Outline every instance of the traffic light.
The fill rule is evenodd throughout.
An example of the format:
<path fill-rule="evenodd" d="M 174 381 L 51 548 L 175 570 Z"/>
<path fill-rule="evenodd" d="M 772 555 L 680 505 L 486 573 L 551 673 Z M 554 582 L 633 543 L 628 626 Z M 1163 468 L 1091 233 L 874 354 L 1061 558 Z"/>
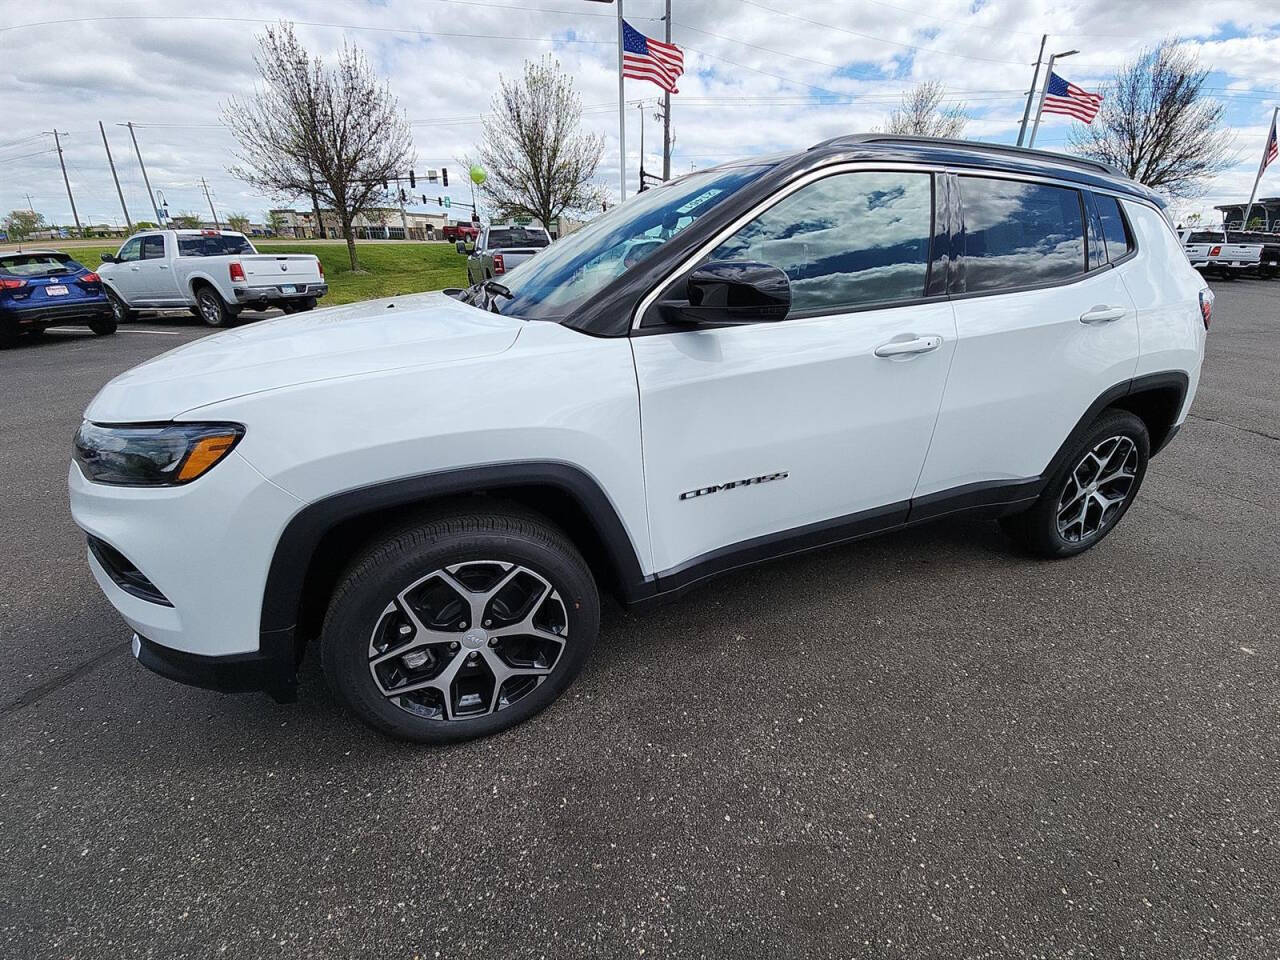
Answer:
<path fill-rule="evenodd" d="M 424 193 L 421 197 L 421 201 L 422 205 L 427 205 L 428 201 L 427 197 Z"/>
<path fill-rule="evenodd" d="M 439 206 L 443 208 L 444 204 L 443 197 L 439 196 L 437 198 L 437 202 Z"/>
<path fill-rule="evenodd" d="M 400 188 L 399 193 L 400 204 L 404 204 L 407 201 L 406 194 L 404 190 Z"/>
<path fill-rule="evenodd" d="M 416 179 L 414 170 L 410 167 L 409 174 L 409 178 L 410 188 L 415 190 L 416 186 Z"/>
<path fill-rule="evenodd" d="M 382 184 L 384 191 L 389 190 L 389 184 L 387 180 L 383 178 Z"/>
<path fill-rule="evenodd" d="M 441 168 L 441 175 L 442 185 L 448 187 L 448 174 L 446 168 Z"/>

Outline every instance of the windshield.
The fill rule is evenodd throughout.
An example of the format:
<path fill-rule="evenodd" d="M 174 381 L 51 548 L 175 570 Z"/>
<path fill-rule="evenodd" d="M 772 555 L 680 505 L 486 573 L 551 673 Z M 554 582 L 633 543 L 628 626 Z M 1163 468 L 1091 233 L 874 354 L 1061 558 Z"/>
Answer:
<path fill-rule="evenodd" d="M 766 166 L 748 166 L 707 171 L 646 191 L 612 209 L 503 276 L 502 282 L 512 295 L 498 305 L 502 313 L 528 319 L 560 320 L 627 270 L 763 172 Z"/>
<path fill-rule="evenodd" d="M 489 231 L 488 246 L 494 249 L 533 248 L 541 248 L 549 245 L 549 238 L 546 231 L 538 229 L 528 229 L 522 227 L 494 228 Z"/>
<path fill-rule="evenodd" d="M 0 271 L 13 276 L 22 276 L 37 277 L 73 273 L 83 269 L 80 264 L 61 254 L 16 254 L 0 258 Z"/>
<path fill-rule="evenodd" d="M 251 254 L 255 252 L 248 240 L 243 236 L 227 234 L 211 235 L 180 235 L 178 237 L 178 255 L 182 257 L 197 257 Z"/>

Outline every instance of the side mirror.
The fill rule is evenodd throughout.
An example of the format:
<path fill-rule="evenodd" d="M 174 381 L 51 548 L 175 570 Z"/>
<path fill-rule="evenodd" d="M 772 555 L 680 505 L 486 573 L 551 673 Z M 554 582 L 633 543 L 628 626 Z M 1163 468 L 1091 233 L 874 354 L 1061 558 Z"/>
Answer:
<path fill-rule="evenodd" d="M 785 273 L 777 267 L 755 261 L 713 261 L 696 268 L 686 281 L 686 300 L 670 299 L 659 302 L 660 312 L 666 321 L 680 323 L 735 324 L 781 321 L 788 315 L 791 303 L 789 281 Z"/>
<path fill-rule="evenodd" d="M 467 253 L 465 241 L 461 240 L 457 240 L 455 243 L 455 248 L 457 253 L 465 255 Z"/>
<path fill-rule="evenodd" d="M 100 259 L 102 263 L 117 263 L 118 261 L 116 255 L 105 253 L 101 255 Z"/>

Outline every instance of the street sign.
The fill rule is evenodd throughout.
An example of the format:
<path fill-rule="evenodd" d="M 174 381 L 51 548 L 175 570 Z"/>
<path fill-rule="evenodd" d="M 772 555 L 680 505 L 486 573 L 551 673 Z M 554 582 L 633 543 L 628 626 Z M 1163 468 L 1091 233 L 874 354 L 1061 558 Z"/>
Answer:
<path fill-rule="evenodd" d="M 532 217 L 528 216 L 514 217 L 514 223 L 521 226 L 529 226 L 532 222 Z"/>

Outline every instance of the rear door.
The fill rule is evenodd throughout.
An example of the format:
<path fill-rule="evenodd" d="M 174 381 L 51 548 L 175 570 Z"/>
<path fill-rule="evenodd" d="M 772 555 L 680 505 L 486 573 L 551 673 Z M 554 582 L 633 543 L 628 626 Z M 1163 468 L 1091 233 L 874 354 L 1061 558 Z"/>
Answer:
<path fill-rule="evenodd" d="M 730 566 L 751 549 L 776 550 L 787 539 L 810 536 L 822 540 L 902 520 L 927 452 L 954 344 L 953 310 L 945 295 L 945 269 L 933 258 L 933 176 L 926 170 L 847 170 L 823 173 L 797 186 L 714 245 L 699 261 L 759 261 L 778 267 L 789 277 L 793 308 L 786 320 L 720 328 L 666 325 L 656 307 L 648 306 L 632 338 L 644 431 L 644 464 L 655 568 L 676 580 L 711 566 Z M 676 290 L 688 275 L 689 266 L 665 290 Z"/>
<path fill-rule="evenodd" d="M 1117 266 L 1107 260 L 1093 206 L 1084 192 L 1071 186 L 1012 177 L 959 175 L 952 180 L 960 195 L 963 223 L 962 260 L 953 291 L 958 341 L 932 447 L 922 473 L 918 498 L 971 485 L 1039 477 L 1081 417 L 1102 393 L 1134 376 L 1139 350 L 1136 310 Z M 1086 223 L 1092 243 L 1086 246 Z"/>

